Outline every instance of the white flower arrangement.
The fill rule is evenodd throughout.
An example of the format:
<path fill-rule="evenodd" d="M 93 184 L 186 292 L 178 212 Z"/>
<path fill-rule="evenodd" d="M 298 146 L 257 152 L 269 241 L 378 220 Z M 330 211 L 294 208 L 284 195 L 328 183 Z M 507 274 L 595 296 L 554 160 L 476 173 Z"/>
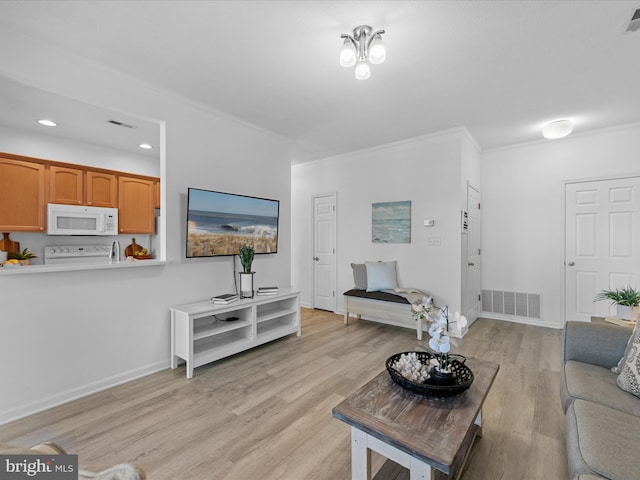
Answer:
<path fill-rule="evenodd" d="M 412 304 L 412 315 L 416 321 L 420 321 L 425 320 L 429 325 L 428 332 L 431 337 L 429 341 L 429 346 L 436 354 L 437 363 L 436 369 L 443 373 L 451 373 L 449 353 L 453 342 L 449 336 L 451 332 L 460 335 L 462 330 L 467 324 L 467 319 L 458 312 L 455 312 L 453 319 L 449 320 L 449 311 L 448 306 L 440 307 L 436 307 L 431 296 L 427 296 L 422 298 L 422 303 Z"/>

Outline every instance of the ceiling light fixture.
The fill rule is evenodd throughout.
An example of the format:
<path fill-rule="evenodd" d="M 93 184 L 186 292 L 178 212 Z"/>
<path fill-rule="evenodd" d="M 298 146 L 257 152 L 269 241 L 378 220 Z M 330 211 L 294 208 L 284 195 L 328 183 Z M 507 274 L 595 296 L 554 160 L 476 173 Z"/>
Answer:
<path fill-rule="evenodd" d="M 542 129 L 542 134 L 544 138 L 549 139 L 557 139 L 565 137 L 572 133 L 574 122 L 572 119 L 560 119 L 547 123 Z"/>
<path fill-rule="evenodd" d="M 41 119 L 36 121 L 41 125 L 49 127 L 54 127 L 58 125 L 53 121 L 46 119 Z"/>
<path fill-rule="evenodd" d="M 379 30 L 373 33 L 371 26 L 364 25 L 356 27 L 353 31 L 353 35 L 343 34 L 341 36 L 344 40 L 340 55 L 340 64 L 344 67 L 351 67 L 355 65 L 355 78 L 361 80 L 366 80 L 371 76 L 370 64 L 380 64 L 384 62 L 386 58 L 386 51 L 382 41 L 382 36 L 386 30 Z"/>
<path fill-rule="evenodd" d="M 138 146 L 143 149 L 150 149 L 154 148 L 149 144 L 143 143 L 141 144 L 138 145 Z"/>

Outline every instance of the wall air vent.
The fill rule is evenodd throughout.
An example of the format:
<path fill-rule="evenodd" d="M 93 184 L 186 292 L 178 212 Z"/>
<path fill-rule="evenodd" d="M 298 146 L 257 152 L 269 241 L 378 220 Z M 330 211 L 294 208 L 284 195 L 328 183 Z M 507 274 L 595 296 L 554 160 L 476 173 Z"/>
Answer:
<path fill-rule="evenodd" d="M 110 119 L 106 122 L 117 126 L 125 127 L 123 128 L 135 129 L 136 127 L 132 125 L 127 124 L 116 120 Z"/>
<path fill-rule="evenodd" d="M 625 31 L 628 32 L 634 32 L 640 30 L 640 8 L 636 9 Z"/>
<path fill-rule="evenodd" d="M 482 290 L 482 308 L 483 312 L 503 315 L 541 320 L 541 295 L 534 293 L 512 292 L 489 290 Z"/>

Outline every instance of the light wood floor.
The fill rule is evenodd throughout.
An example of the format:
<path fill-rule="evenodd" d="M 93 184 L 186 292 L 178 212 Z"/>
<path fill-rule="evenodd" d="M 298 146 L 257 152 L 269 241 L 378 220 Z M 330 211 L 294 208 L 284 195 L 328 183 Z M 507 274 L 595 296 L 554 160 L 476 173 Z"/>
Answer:
<path fill-rule="evenodd" d="M 427 341 L 418 342 L 412 330 L 354 320 L 344 327 L 341 316 L 303 308 L 302 338 L 292 336 L 197 369 L 192 380 L 186 380 L 184 367 L 163 371 L 0 427 L 0 442 L 29 446 L 52 440 L 79 456 L 81 465 L 103 468 L 122 462 L 133 462 L 145 468 L 149 479 L 238 480 L 261 479 L 296 480 L 341 480 L 350 478 L 350 428 L 330 415 L 333 407 L 385 368 L 385 359 L 396 352 L 427 349 Z M 568 479 L 562 410 L 558 392 L 561 331 L 483 319 L 478 319 L 454 351 L 499 363 L 500 371 L 486 402 L 483 417 L 483 437 L 476 442 L 462 480 Z M 407 479 L 406 471 L 374 455 L 374 468 L 382 467 L 375 480 Z"/>

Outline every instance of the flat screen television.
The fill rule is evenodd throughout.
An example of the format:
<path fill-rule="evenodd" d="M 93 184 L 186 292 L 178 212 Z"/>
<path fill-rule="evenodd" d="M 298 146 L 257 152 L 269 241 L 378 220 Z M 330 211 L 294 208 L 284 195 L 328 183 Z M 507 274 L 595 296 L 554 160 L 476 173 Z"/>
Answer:
<path fill-rule="evenodd" d="M 256 254 L 277 253 L 278 240 L 279 200 L 275 200 L 194 188 L 188 188 L 186 258 L 237 255 L 241 247 L 246 244 L 254 247 Z"/>

